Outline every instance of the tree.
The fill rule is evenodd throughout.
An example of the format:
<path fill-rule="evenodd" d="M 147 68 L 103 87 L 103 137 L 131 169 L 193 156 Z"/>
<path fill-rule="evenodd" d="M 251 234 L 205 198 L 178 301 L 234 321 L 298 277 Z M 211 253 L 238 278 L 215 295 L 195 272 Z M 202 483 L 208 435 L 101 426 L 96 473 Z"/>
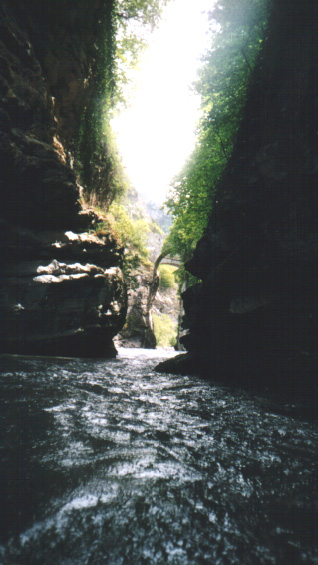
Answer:
<path fill-rule="evenodd" d="M 152 30 L 157 25 L 161 15 L 162 7 L 166 4 L 168 0 L 117 0 L 115 16 L 119 19 L 123 21 L 122 26 L 126 28 L 125 23 L 131 20 L 137 21 L 145 27 L 150 27 Z"/>
<path fill-rule="evenodd" d="M 114 19 L 116 30 L 116 53 L 115 64 L 116 86 L 116 98 L 113 104 L 119 109 L 127 103 L 126 97 L 127 85 L 130 84 L 129 71 L 137 65 L 141 54 L 145 50 L 150 34 L 160 21 L 162 10 L 169 0 L 116 0 L 114 7 Z"/>

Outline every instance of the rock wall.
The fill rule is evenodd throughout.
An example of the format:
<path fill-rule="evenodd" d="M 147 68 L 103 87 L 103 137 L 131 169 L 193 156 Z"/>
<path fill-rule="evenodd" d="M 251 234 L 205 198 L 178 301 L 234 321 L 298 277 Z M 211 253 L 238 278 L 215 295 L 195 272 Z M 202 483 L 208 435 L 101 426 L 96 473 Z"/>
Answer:
<path fill-rule="evenodd" d="M 212 379 L 259 384 L 263 387 L 288 388 L 301 395 L 304 390 L 317 394 L 318 342 L 318 267 L 318 191 L 318 36 L 315 29 L 318 13 L 317 3 L 313 0 L 274 0 L 268 34 L 255 70 L 242 124 L 234 151 L 215 194 L 213 209 L 208 229 L 187 266 L 189 271 L 201 278 L 203 282 L 184 292 L 185 322 L 189 334 L 183 340 L 190 354 L 179 360 L 178 371 L 191 370 L 202 372 Z"/>
<path fill-rule="evenodd" d="M 88 233 L 96 218 L 94 214 L 82 212 L 79 202 L 79 188 L 74 171 L 74 136 L 87 100 L 96 94 L 93 73 L 97 61 L 96 38 L 103 32 L 101 15 L 106 4 L 101 0 L 93 0 L 89 3 L 71 0 L 61 3 L 44 3 L 37 0 L 4 0 L 0 7 L 0 151 L 1 173 L 0 182 L 2 206 L 0 225 L 1 235 L 1 288 L 0 301 L 1 319 L 0 352 L 81 356 L 106 356 L 116 354 L 112 339 L 124 324 L 126 309 L 126 290 L 121 271 L 122 252 L 111 235 L 98 238 Z"/>
<path fill-rule="evenodd" d="M 156 339 L 154 333 L 154 329 L 152 315 L 152 310 L 154 301 L 159 284 L 159 276 L 154 276 L 152 266 L 148 266 L 140 265 L 139 269 L 131 274 L 131 280 L 135 280 L 135 284 L 128 290 L 128 306 L 126 322 L 124 327 L 118 336 L 117 341 L 118 345 L 126 347 L 131 347 L 151 349 L 156 347 Z"/>

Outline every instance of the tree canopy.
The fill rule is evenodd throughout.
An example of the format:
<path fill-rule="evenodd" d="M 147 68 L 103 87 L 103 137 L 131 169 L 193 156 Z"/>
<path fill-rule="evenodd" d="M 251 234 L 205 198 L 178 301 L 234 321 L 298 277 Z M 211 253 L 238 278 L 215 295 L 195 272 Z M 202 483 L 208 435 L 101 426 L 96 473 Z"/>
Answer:
<path fill-rule="evenodd" d="M 140 55 L 147 46 L 149 35 L 159 23 L 163 7 L 167 4 L 169 0 L 117 0 L 114 5 L 113 15 L 115 28 L 116 45 L 115 50 L 115 57 L 113 62 L 116 87 L 115 90 L 115 97 L 113 101 L 113 107 L 121 107 L 127 103 L 126 96 L 127 89 L 125 87 L 130 82 L 129 77 L 129 73 L 130 69 L 135 67 L 139 60 Z"/>

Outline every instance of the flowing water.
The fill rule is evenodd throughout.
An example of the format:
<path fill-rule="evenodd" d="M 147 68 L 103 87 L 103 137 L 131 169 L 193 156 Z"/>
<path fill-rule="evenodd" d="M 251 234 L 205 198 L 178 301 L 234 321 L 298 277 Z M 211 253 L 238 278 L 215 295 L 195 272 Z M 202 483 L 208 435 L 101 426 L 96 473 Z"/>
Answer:
<path fill-rule="evenodd" d="M 318 563 L 317 479 L 318 424 L 275 411 L 271 404 L 249 393 L 209 384 L 198 378 L 155 373 L 154 366 L 168 354 L 164 352 L 126 349 L 113 361 L 5 357 L 1 359 L 1 482 L 0 486 L 1 518 L 0 559 L 3 564 L 17 565 L 74 564 L 120 564 L 124 565 L 155 564 L 278 564 Z"/>

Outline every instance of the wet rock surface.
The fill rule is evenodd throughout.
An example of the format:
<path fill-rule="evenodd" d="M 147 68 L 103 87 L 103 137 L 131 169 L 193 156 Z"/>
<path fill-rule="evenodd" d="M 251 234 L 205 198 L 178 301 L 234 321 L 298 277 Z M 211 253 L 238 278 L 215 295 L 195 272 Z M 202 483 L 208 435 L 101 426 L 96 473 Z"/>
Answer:
<path fill-rule="evenodd" d="M 210 386 L 204 380 L 191 377 L 156 373 L 153 366 L 165 356 L 161 351 L 121 350 L 118 359 L 106 362 L 85 360 L 1 357 L 1 450 L 0 454 L 1 528 L 0 548 L 1 562 L 5 564 L 20 563 L 137 564 L 234 564 L 261 565 L 295 563 L 318 563 L 317 526 L 318 513 L 317 502 L 318 486 L 317 477 L 318 424 L 282 413 L 288 406 L 280 406 L 248 393 L 223 387 Z"/>

